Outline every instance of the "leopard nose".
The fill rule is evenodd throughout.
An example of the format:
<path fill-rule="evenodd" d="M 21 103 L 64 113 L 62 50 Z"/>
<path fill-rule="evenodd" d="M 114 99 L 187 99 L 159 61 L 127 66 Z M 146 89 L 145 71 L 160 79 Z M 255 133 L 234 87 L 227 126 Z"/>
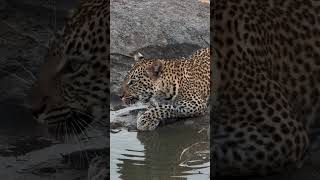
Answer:
<path fill-rule="evenodd" d="M 122 91 L 120 96 L 119 96 L 122 101 L 126 96 L 126 92 L 124 91 Z"/>
<path fill-rule="evenodd" d="M 35 118 L 39 117 L 40 114 L 43 113 L 46 108 L 46 104 L 44 104 L 38 108 L 33 108 L 32 110 L 32 114 Z"/>
<path fill-rule="evenodd" d="M 123 101 L 124 98 L 124 94 L 123 93 L 118 97 Z"/>

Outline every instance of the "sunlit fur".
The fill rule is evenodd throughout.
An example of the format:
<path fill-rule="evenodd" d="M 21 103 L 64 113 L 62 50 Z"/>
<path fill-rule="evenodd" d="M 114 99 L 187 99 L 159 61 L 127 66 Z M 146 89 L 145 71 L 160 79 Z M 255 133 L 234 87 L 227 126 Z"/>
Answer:
<path fill-rule="evenodd" d="M 137 119 L 137 128 L 140 130 L 154 130 L 159 124 L 161 120 L 172 118 L 176 118 L 189 117 L 203 115 L 207 108 L 210 88 L 210 52 L 209 48 L 206 48 L 195 51 L 190 57 L 183 57 L 171 59 L 146 59 L 140 56 L 136 58 L 136 61 L 128 72 L 127 76 L 123 82 L 122 97 L 123 102 L 129 105 L 138 101 L 144 102 L 148 102 L 152 105 Z"/>

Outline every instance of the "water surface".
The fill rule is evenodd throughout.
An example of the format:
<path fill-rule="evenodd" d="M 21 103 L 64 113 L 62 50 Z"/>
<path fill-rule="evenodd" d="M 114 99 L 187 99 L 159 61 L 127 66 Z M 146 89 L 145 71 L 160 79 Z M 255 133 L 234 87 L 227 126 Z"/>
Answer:
<path fill-rule="evenodd" d="M 124 129 L 117 133 L 112 133 L 110 136 L 110 155 L 110 179 L 115 180 L 120 179 L 125 180 L 174 179 L 208 180 L 210 172 L 209 147 L 207 132 L 200 126 L 195 126 L 193 121 L 189 121 L 187 122 L 179 122 L 163 126 L 152 132 L 144 132 L 128 131 Z"/>
<path fill-rule="evenodd" d="M 55 179 L 60 180 L 87 180 L 87 168 L 76 168 L 69 164 L 64 162 L 63 156 L 76 151 L 82 151 L 86 149 L 94 149 L 105 148 L 109 143 L 106 136 L 103 135 L 103 131 L 98 128 L 88 130 L 88 136 L 91 138 L 86 138 L 82 137 L 80 142 L 73 138 L 66 142 L 56 140 L 53 135 L 48 132 L 47 128 L 35 122 L 32 118 L 31 113 L 28 109 L 17 106 L 17 104 L 2 102 L 0 105 L 0 114 L 1 118 L 0 125 L 0 179 L 9 180 L 51 180 Z M 80 165 L 88 162 L 86 162 L 79 160 L 87 154 L 83 153 L 81 155 L 74 158 Z"/>

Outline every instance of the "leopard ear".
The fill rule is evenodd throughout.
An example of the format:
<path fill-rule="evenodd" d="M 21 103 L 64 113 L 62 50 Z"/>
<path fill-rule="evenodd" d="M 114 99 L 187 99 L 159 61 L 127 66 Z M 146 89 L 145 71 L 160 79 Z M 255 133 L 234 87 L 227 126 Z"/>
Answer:
<path fill-rule="evenodd" d="M 134 60 L 137 61 L 138 61 L 144 58 L 144 56 L 139 52 L 137 52 L 134 56 Z"/>
<path fill-rule="evenodd" d="M 162 62 L 158 61 L 154 61 L 147 69 L 146 71 L 148 76 L 152 79 L 155 80 L 160 77 L 162 68 L 163 66 Z"/>

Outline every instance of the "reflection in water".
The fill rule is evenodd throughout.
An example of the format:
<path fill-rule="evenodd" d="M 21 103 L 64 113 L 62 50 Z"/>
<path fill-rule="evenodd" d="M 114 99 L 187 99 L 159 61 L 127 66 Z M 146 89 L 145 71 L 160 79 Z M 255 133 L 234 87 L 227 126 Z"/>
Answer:
<path fill-rule="evenodd" d="M 209 146 L 206 132 L 199 133 L 200 128 L 194 128 L 190 126 L 179 124 L 181 125 L 175 125 L 162 127 L 152 132 L 134 132 L 122 131 L 116 134 L 111 134 L 111 179 L 135 180 L 152 179 L 176 179 L 173 177 L 181 177 L 178 179 L 209 179 Z"/>
<path fill-rule="evenodd" d="M 46 129 L 41 125 L 40 125 L 34 120 L 32 118 L 31 112 L 26 108 L 21 106 L 17 106 L 14 102 L 10 103 L 10 102 L 9 102 L 4 101 L 0 102 L 0 115 L 1 119 L 0 124 L 0 144 L 13 143 L 15 143 L 19 138 L 32 137 L 46 136 L 48 133 Z"/>

